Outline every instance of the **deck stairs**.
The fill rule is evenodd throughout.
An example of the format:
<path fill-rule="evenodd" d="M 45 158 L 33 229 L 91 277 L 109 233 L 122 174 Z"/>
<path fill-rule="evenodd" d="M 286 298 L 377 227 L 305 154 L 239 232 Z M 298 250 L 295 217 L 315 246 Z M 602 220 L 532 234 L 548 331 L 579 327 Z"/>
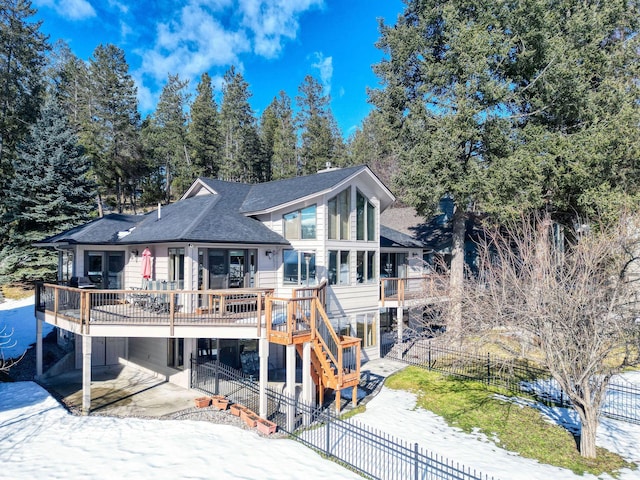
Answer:
<path fill-rule="evenodd" d="M 321 294 L 289 299 L 269 298 L 266 307 L 267 318 L 272 319 L 268 323 L 267 334 L 270 342 L 285 345 L 294 345 L 301 358 L 303 357 L 303 345 L 308 342 L 311 344 L 311 376 L 318 389 L 318 401 L 323 404 L 326 390 L 334 390 L 336 399 L 336 409 L 340 411 L 340 391 L 351 387 L 353 406 L 357 404 L 357 387 L 360 379 L 361 339 L 354 337 L 338 334 L 333 327 L 324 308 Z"/>

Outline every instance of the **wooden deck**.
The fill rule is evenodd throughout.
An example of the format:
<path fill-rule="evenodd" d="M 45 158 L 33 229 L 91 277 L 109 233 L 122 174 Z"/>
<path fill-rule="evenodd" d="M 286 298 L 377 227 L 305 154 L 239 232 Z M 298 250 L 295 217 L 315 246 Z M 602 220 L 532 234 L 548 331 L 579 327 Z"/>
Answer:
<path fill-rule="evenodd" d="M 382 278 L 380 288 L 380 299 L 379 303 L 380 307 L 400 307 L 416 305 L 427 303 L 436 303 L 448 299 L 449 276 L 440 274 L 430 274 L 418 277 L 398 278 Z"/>
<path fill-rule="evenodd" d="M 91 325 L 154 326 L 229 326 L 259 327 L 264 324 L 264 299 L 273 292 L 269 289 L 242 289 L 211 291 L 121 290 L 86 290 L 50 284 L 43 284 L 37 290 L 36 309 L 50 318 L 63 319 L 80 326 L 81 333 L 89 334 Z"/>

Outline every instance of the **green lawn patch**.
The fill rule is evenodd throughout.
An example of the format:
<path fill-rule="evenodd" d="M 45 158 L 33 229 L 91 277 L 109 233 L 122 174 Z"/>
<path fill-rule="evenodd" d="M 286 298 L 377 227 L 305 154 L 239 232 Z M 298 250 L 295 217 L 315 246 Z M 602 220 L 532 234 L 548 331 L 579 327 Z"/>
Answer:
<path fill-rule="evenodd" d="M 598 448 L 597 458 L 593 460 L 581 457 L 576 446 L 576 440 L 572 434 L 565 429 L 546 420 L 536 408 L 519 406 L 507 400 L 502 400 L 496 397 L 496 389 L 475 381 L 461 380 L 416 367 L 409 367 L 388 378 L 385 384 L 389 388 L 406 390 L 418 394 L 417 405 L 444 418 L 449 425 L 458 427 L 468 434 L 475 430 L 482 432 L 491 440 L 504 449 L 518 453 L 524 457 L 535 459 L 543 463 L 569 469 L 578 474 L 590 473 L 596 475 L 607 473 L 613 476 L 621 469 L 626 468 L 636 469 L 636 465 L 625 461 L 622 457 L 603 448 Z M 499 391 L 500 395 L 511 397 L 511 392 Z"/>

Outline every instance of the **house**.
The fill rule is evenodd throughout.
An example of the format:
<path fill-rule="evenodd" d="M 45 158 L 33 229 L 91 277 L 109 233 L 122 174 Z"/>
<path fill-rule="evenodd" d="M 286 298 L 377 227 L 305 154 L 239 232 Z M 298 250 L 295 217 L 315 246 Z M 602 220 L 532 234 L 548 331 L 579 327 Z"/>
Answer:
<path fill-rule="evenodd" d="M 357 384 L 361 359 L 379 356 L 381 285 L 381 261 L 389 281 L 396 281 L 386 296 L 387 306 L 397 303 L 403 280 L 389 278 L 391 274 L 419 278 L 423 268 L 406 267 L 408 258 L 422 259 L 422 245 L 380 225 L 380 213 L 391 206 L 396 198 L 365 165 L 346 168 L 330 168 L 316 174 L 254 185 L 198 178 L 179 201 L 144 215 L 111 214 L 39 242 L 39 246 L 55 248 L 59 253 L 58 283 L 38 286 L 35 311 L 40 329 L 43 321 L 59 326 L 60 336 L 74 343 L 75 367 L 83 370 L 83 408 L 89 410 L 91 396 L 90 387 L 91 366 L 125 363 L 148 369 L 181 386 L 190 387 L 191 360 L 213 358 L 234 368 L 252 367 L 260 380 L 262 410 L 264 388 L 277 366 L 284 366 L 286 390 L 294 393 L 296 386 L 296 365 L 302 365 L 302 399 L 313 403 L 317 394 L 321 402 L 326 388 L 338 391 Z M 41 345 L 37 345 L 38 375 L 42 375 Z"/>

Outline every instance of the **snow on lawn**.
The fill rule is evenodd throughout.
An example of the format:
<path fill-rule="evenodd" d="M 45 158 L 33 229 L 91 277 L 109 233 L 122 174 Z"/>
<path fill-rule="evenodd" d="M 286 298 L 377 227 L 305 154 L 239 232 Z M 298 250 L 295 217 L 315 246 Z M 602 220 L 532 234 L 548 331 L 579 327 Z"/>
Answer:
<path fill-rule="evenodd" d="M 287 479 L 316 478 L 319 474 L 328 479 L 360 479 L 358 475 L 322 458 L 311 450 L 292 440 L 263 438 L 256 433 L 228 425 L 218 425 L 203 421 L 126 419 L 71 415 L 43 389 L 33 382 L 0 383 L 0 453 L 1 477 L 14 480 L 39 478 L 58 479 L 148 478 L 233 479 Z"/>
<path fill-rule="evenodd" d="M 309 449 L 291 440 L 262 438 L 253 432 L 226 425 L 184 420 L 145 420 L 71 415 L 40 387 L 32 382 L 0 383 L 0 477 L 13 479 L 50 478 L 160 478 L 282 479 L 315 478 L 321 476 L 325 479 L 362 478 L 332 462 L 323 459 Z M 441 417 L 416 406 L 416 396 L 408 392 L 384 388 L 368 403 L 365 413 L 353 417 L 352 421 L 363 423 L 408 442 L 416 442 L 422 447 L 475 470 L 501 480 L 574 479 L 593 480 L 593 475 L 578 476 L 568 470 L 541 464 L 498 447 L 481 434 L 466 434 L 457 428 L 449 427 Z M 640 426 L 602 417 L 597 438 L 597 444 L 618 453 L 628 460 L 640 464 Z M 36 341 L 32 298 L 24 301 L 0 303 L 0 324 L 8 318 L 15 327 L 15 338 L 23 348 Z M 571 428 L 576 428 L 577 420 L 573 410 L 535 406 L 552 420 Z M 624 470 L 618 478 L 622 480 L 640 479 L 640 471 Z M 640 372 L 623 375 L 624 380 L 638 385 L 640 381 Z"/>
<path fill-rule="evenodd" d="M 365 412 L 352 419 L 412 443 L 416 442 L 422 447 L 493 477 L 505 480 L 555 480 L 596 479 L 593 475 L 578 476 L 569 470 L 542 464 L 534 460 L 521 457 L 517 454 L 501 449 L 481 433 L 467 434 L 460 429 L 448 426 L 442 418 L 429 411 L 416 407 L 416 395 L 405 391 L 384 388 L 368 405 Z M 640 465 L 640 426 L 603 418 L 598 431 L 597 443 Z M 563 419 L 568 423 L 577 421 L 571 410 L 562 408 L 545 408 L 545 413 L 554 419 Z M 622 480 L 640 479 L 640 471 L 624 470 L 618 478 Z M 606 475 L 598 478 L 612 478 Z"/>
<path fill-rule="evenodd" d="M 36 322 L 34 310 L 34 297 L 33 296 L 19 300 L 8 300 L 0 304 L 0 345 L 2 345 L 2 354 L 5 359 L 18 357 L 25 351 L 36 341 Z M 46 322 L 43 327 L 43 337 L 52 331 L 54 327 Z M 12 334 L 5 346 L 2 340 L 2 336 Z"/>

